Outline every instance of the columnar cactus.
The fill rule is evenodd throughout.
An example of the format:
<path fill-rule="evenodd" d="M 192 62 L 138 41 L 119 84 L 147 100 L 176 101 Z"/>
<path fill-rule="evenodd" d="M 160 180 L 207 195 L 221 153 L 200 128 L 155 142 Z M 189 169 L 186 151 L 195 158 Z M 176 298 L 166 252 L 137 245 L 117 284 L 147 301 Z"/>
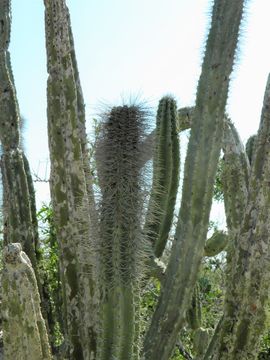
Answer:
<path fill-rule="evenodd" d="M 99 165 L 99 180 L 102 194 L 100 210 L 100 243 L 98 247 L 101 297 L 100 311 L 101 323 L 101 330 L 98 355 L 99 360 L 113 359 L 124 360 L 139 358 L 139 320 L 138 316 L 140 287 L 139 282 L 141 277 L 144 260 L 143 256 L 144 242 L 142 231 L 140 227 L 140 221 L 142 214 L 142 195 L 140 191 L 142 180 L 140 166 L 140 142 L 143 135 L 145 112 L 138 105 L 114 107 L 105 117 L 105 122 L 102 129 L 98 159 Z"/>
<path fill-rule="evenodd" d="M 2 309 L 4 340 L 4 358 L 7 360 L 52 360 L 48 338 L 45 323 L 41 313 L 40 304 L 40 299 L 35 275 L 29 259 L 22 249 L 21 244 L 17 243 L 13 243 L 6 246 L 3 253 L 4 267 L 2 278 Z"/>
<path fill-rule="evenodd" d="M 269 145 L 270 123 L 269 119 L 270 95 L 270 77 L 269 75 L 266 88 L 260 126 L 255 143 L 255 152 L 252 158 L 251 171 L 247 201 L 245 205 L 242 220 L 237 231 L 234 249 L 234 255 L 231 259 L 230 274 L 230 281 L 228 281 L 225 302 L 224 313 L 217 347 L 211 359 L 255 359 L 258 352 L 259 338 L 265 319 L 265 305 L 268 297 L 270 264 L 269 263 L 269 223 L 270 219 L 268 190 L 269 186 L 270 167 L 268 154 L 270 150 Z"/>
<path fill-rule="evenodd" d="M 146 359 L 156 359 L 167 360 L 172 352 L 178 336 L 179 330 L 183 324 L 186 310 L 190 302 L 193 288 L 195 284 L 207 232 L 215 174 L 221 147 L 223 132 L 223 120 L 228 91 L 229 79 L 232 68 L 243 10 L 244 1 L 230 1 L 216 0 L 213 7 L 211 28 L 207 42 L 207 46 L 198 87 L 195 107 L 186 159 L 182 198 L 175 238 L 163 288 L 150 328 L 146 336 L 144 347 L 144 355 Z"/>
<path fill-rule="evenodd" d="M 11 19 L 10 14 L 10 1 L 4 0 L 0 0 L 0 19 L 1 23 L 0 46 L 0 139 L 3 153 L 1 162 L 3 185 L 5 195 L 4 199 L 5 203 L 4 211 L 5 223 L 5 243 L 16 242 L 19 238 L 25 250 L 36 270 L 36 246 L 38 243 L 37 233 L 33 227 L 36 215 L 31 212 L 31 199 L 29 189 L 32 185 L 32 179 L 26 175 L 25 164 L 28 165 L 27 160 L 21 149 L 20 138 L 20 129 L 19 125 L 20 121 L 19 109 L 17 100 L 10 59 L 10 55 L 8 50 L 10 38 Z"/>
<path fill-rule="evenodd" d="M 45 0 L 45 14 L 48 81 L 47 89 L 48 105 L 47 109 L 51 168 L 51 193 L 60 252 L 62 284 L 63 285 L 66 326 L 70 358 L 79 360 L 95 358 L 96 346 L 96 324 L 95 315 L 97 311 L 94 306 L 96 289 L 93 271 L 94 258 L 91 251 L 93 247 L 92 241 L 95 236 L 96 224 L 92 225 L 95 219 L 93 200 L 89 181 L 86 177 L 91 175 L 87 158 L 84 106 L 80 86 L 71 30 L 69 13 L 64 0 Z"/>
<path fill-rule="evenodd" d="M 156 123 L 154 148 L 153 157 L 153 176 L 152 191 L 150 196 L 148 212 L 146 218 L 145 231 L 152 243 L 155 256 L 160 258 L 166 245 L 170 229 L 172 224 L 175 205 L 179 181 L 179 141 L 177 131 L 177 109 L 175 100 L 171 96 L 166 96 L 160 100 L 157 114 Z"/>
<path fill-rule="evenodd" d="M 194 346 L 198 358 L 217 360 L 256 359 L 259 335 L 264 321 L 264 310 L 269 288 L 269 230 L 270 216 L 269 192 L 270 76 L 267 84 L 259 133 L 247 147 L 248 158 L 233 124 L 226 118 L 225 111 L 229 82 L 245 0 L 214 0 L 212 21 L 198 87 L 195 107 L 180 109 L 177 115 L 175 102 L 170 96 L 160 100 L 155 133 L 143 139 L 145 111 L 136 105 L 114 107 L 105 116 L 97 157 L 100 192 L 100 207 L 96 210 L 87 146 L 84 103 L 77 65 L 69 14 L 65 0 L 44 0 L 45 8 L 48 81 L 48 122 L 51 163 L 51 191 L 60 252 L 67 348 L 66 358 L 77 360 L 135 360 L 141 358 L 148 360 L 168 360 L 174 349 L 181 328 L 187 319 L 194 334 Z M 32 182 L 27 160 L 20 145 L 19 113 L 8 49 L 10 33 L 10 0 L 0 0 L 0 138 L 3 149 L 2 164 L 6 224 L 3 283 L 4 333 L 6 359 L 51 359 L 46 330 L 40 311 L 37 284 L 30 260 L 35 268 L 38 236 Z M 227 252 L 227 286 L 223 314 L 207 349 L 209 333 L 201 328 L 200 309 L 196 280 L 202 256 L 214 256 L 225 248 Z M 140 315 L 140 299 L 141 281 L 149 278 L 149 270 L 142 279 L 144 267 L 153 264 L 153 272 L 161 277 L 161 295 L 141 350 Z M 187 154 L 180 211 L 171 253 L 166 272 L 158 266 L 171 228 L 179 175 L 179 147 L 177 133 L 192 126 Z M 206 241 L 214 180 L 221 148 L 224 154 L 223 181 L 224 199 L 228 229 L 227 233 L 218 231 Z M 145 155 L 142 146 L 155 137 L 153 155 L 153 183 L 146 220 L 143 216 L 145 208 L 141 194 L 143 164 L 150 158 L 151 152 Z M 19 240 L 28 256 L 22 251 L 20 244 L 11 244 Z"/>

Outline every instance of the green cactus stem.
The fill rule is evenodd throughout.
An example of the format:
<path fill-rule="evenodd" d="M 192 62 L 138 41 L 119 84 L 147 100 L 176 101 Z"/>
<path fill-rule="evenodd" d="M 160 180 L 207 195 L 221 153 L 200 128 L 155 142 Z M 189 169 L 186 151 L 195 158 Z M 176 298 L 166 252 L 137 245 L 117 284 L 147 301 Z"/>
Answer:
<path fill-rule="evenodd" d="M 183 131 L 191 128 L 192 120 L 192 119 L 194 115 L 194 107 L 183 107 L 185 108 L 180 108 L 178 111 L 178 123 L 177 127 L 178 131 Z"/>
<path fill-rule="evenodd" d="M 50 156 L 51 164 L 51 194 L 60 253 L 60 263 L 63 291 L 64 310 L 69 348 L 69 355 L 73 360 L 92 359 L 96 358 L 97 310 L 96 305 L 97 287 L 95 281 L 94 267 L 95 261 L 92 250 L 97 239 L 95 218 L 92 217 L 93 204 L 90 203 L 88 181 L 85 176 L 91 171 L 86 169 L 86 150 L 84 107 L 79 81 L 68 9 L 64 0 L 45 0 L 45 14 L 47 61 L 48 74 L 47 93 L 48 104 L 47 108 Z"/>
<path fill-rule="evenodd" d="M 4 267 L 2 278 L 2 293 L 3 299 L 2 301 L 3 313 L 4 356 L 6 360 L 52 360 L 45 323 L 41 313 L 40 304 L 40 299 L 35 275 L 29 259 L 18 242 L 6 246 L 3 253 Z"/>
<path fill-rule="evenodd" d="M 143 134 L 145 111 L 137 105 L 113 107 L 110 112 L 104 115 L 105 119 L 101 133 L 99 151 L 97 155 L 99 164 L 99 181 L 102 195 L 100 207 L 100 243 L 98 249 L 99 256 L 101 299 L 101 327 L 98 360 L 116 359 L 121 360 L 138 359 L 139 338 L 138 334 L 139 320 L 136 314 L 138 310 L 140 289 L 139 282 L 141 277 L 144 260 L 142 253 L 144 248 L 143 235 L 140 226 L 140 221 L 142 214 L 142 195 L 140 191 L 142 183 L 140 167 L 140 144 Z"/>
<path fill-rule="evenodd" d="M 269 285 L 269 272 L 270 268 L 269 259 L 269 233 L 268 226 L 270 219 L 268 190 L 269 186 L 270 166 L 268 156 L 270 149 L 268 140 L 270 132 L 269 110 L 270 106 L 270 77 L 269 75 L 266 88 L 260 126 L 257 137 L 254 156 L 252 162 L 248 198 L 240 228 L 238 232 L 231 271 L 231 280 L 228 284 L 225 296 L 224 317 L 220 334 L 218 348 L 211 358 L 216 360 L 249 359 L 255 359 L 257 355 L 260 337 L 262 333 L 265 320 L 265 308 L 268 297 Z"/>
<path fill-rule="evenodd" d="M 10 10 L 10 0 L 0 0 L 0 21 L 1 25 L 0 44 L 0 139 L 3 153 L 2 157 L 1 166 L 3 182 L 4 202 L 5 234 L 5 244 L 20 240 L 24 250 L 29 257 L 35 270 L 38 281 L 39 282 L 36 263 L 36 251 L 39 245 L 36 224 L 36 215 L 32 210 L 34 199 L 30 194 L 30 189 L 33 185 L 31 175 L 27 176 L 25 166 L 27 162 L 26 156 L 21 149 L 20 138 L 20 116 L 10 58 L 8 49 L 10 40 L 11 19 Z"/>
<path fill-rule="evenodd" d="M 248 196 L 248 192 L 250 171 L 250 165 L 243 145 L 235 127 L 229 119 L 226 119 L 225 128 L 222 148 L 224 153 L 221 179 L 223 188 L 225 209 L 228 232 L 228 243 L 226 247 L 227 257 L 226 276 L 227 286 L 230 286 L 231 280 L 231 274 L 235 265 L 235 250 L 237 247 L 237 236 L 243 218 Z M 206 352 L 204 359 L 210 359 L 217 350 L 221 331 L 225 317 L 222 317 L 219 322 L 215 330 L 215 333 Z M 241 295 L 235 291 L 233 297 L 240 299 Z M 231 306 L 230 310 L 231 312 L 229 316 L 233 317 L 235 309 Z"/>
<path fill-rule="evenodd" d="M 186 314 L 186 319 L 189 326 L 192 330 L 196 330 L 201 327 L 201 318 L 202 316 L 201 311 L 200 292 L 199 284 L 197 283 L 195 286 L 192 297 L 191 305 Z"/>
<path fill-rule="evenodd" d="M 3 153 L 1 161 L 3 177 L 4 190 L 6 191 L 6 201 L 9 205 L 9 215 L 7 219 L 7 223 L 5 225 L 5 231 L 7 231 L 7 243 L 16 242 L 16 239 L 21 239 L 22 246 L 32 262 L 34 267 L 36 267 L 36 256 L 34 248 L 34 238 L 31 213 L 30 210 L 30 199 L 26 174 L 25 173 L 22 152 L 19 150 L 14 150 Z"/>
<path fill-rule="evenodd" d="M 246 153 L 248 157 L 250 163 L 251 165 L 253 157 L 254 153 L 254 149 L 256 140 L 256 135 L 252 135 L 248 140 L 245 147 Z"/>
<path fill-rule="evenodd" d="M 155 141 L 153 159 L 153 178 L 152 189 L 150 197 L 148 213 L 146 217 L 145 228 L 145 232 L 153 244 L 154 253 L 156 257 L 160 258 L 166 245 L 170 229 L 172 224 L 175 205 L 179 181 L 179 141 L 176 129 L 177 121 L 177 109 L 175 100 L 171 96 L 166 96 L 160 100 L 156 120 Z"/>
<path fill-rule="evenodd" d="M 237 2 L 231 1 L 216 0 L 213 7 L 211 28 L 208 38 L 201 76 L 198 85 L 196 101 L 185 165 L 182 200 L 174 241 L 164 283 L 159 301 L 150 326 L 145 338 L 144 347 L 144 358 L 148 360 L 167 360 L 173 352 L 180 329 L 184 323 L 185 313 L 190 303 L 202 256 L 207 233 L 215 176 L 222 142 L 225 107 L 228 95 L 229 79 L 232 69 L 244 4 L 243 0 Z"/>
<path fill-rule="evenodd" d="M 218 255 L 221 251 L 224 251 L 228 243 L 228 235 L 223 231 L 218 231 L 215 231 L 213 235 L 206 241 L 204 248 L 204 256 L 211 257 Z"/>
<path fill-rule="evenodd" d="M 208 329 L 205 329 L 200 327 L 196 329 L 193 336 L 193 341 L 194 349 L 196 353 L 197 356 L 196 359 L 201 359 L 201 358 L 205 352 L 206 349 L 209 341 L 210 335 L 210 333 Z"/>

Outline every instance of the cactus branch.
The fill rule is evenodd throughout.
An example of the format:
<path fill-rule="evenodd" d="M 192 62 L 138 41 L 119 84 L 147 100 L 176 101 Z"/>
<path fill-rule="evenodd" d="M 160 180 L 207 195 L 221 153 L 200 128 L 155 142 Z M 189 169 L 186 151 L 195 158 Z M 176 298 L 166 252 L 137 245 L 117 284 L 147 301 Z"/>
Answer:
<path fill-rule="evenodd" d="M 152 189 L 149 202 L 149 207 L 146 219 L 144 231 L 152 242 L 155 256 L 160 258 L 166 245 L 173 218 L 174 210 L 179 182 L 179 142 L 176 130 L 177 118 L 177 113 L 175 100 L 170 97 L 165 97 L 160 100 L 157 116 L 156 126 L 155 145 L 153 160 L 153 178 Z"/>
<path fill-rule="evenodd" d="M 144 246 L 142 233 L 140 227 L 140 219 L 142 212 L 142 204 L 140 192 L 141 179 L 139 162 L 140 142 L 143 132 L 144 112 L 136 105 L 116 107 L 104 116 L 105 120 L 101 134 L 99 154 L 99 178 L 102 194 L 101 205 L 100 230 L 101 234 L 99 248 L 98 248 L 100 263 L 101 311 L 101 331 L 98 360 L 114 359 L 125 360 L 138 358 L 138 353 L 136 349 L 139 345 L 136 327 L 136 312 L 138 308 L 139 292 L 139 281 L 144 261 L 142 257 Z"/>
<path fill-rule="evenodd" d="M 236 246 L 231 269 L 231 280 L 227 287 L 225 298 L 224 319 L 222 323 L 222 328 L 220 332 L 220 341 L 218 349 L 212 357 L 214 359 L 254 359 L 257 353 L 259 340 L 265 319 L 265 307 L 268 296 L 269 282 L 269 271 L 270 267 L 269 260 L 269 230 L 268 225 L 270 220 L 269 203 L 269 197 L 266 195 L 269 187 L 270 165 L 268 155 L 270 151 L 269 141 L 270 127 L 270 77 L 269 75 L 266 88 L 260 126 L 256 141 L 254 157 L 251 168 L 248 199 L 240 229 L 237 235 Z"/>
<path fill-rule="evenodd" d="M 223 120 L 228 93 L 229 79 L 232 69 L 244 4 L 244 1 L 226 1 L 216 0 L 213 7 L 212 22 L 197 92 L 196 102 L 185 166 L 183 189 L 183 194 L 174 243 L 169 263 L 166 272 L 166 277 L 159 301 L 144 343 L 144 355 L 147 360 L 153 360 L 158 358 L 162 360 L 168 359 L 174 348 L 180 329 L 183 325 L 185 312 L 190 302 L 203 252 L 204 245 L 207 232 L 215 174 L 221 147 L 223 132 Z M 176 306 L 178 310 L 176 314 L 175 310 Z"/>

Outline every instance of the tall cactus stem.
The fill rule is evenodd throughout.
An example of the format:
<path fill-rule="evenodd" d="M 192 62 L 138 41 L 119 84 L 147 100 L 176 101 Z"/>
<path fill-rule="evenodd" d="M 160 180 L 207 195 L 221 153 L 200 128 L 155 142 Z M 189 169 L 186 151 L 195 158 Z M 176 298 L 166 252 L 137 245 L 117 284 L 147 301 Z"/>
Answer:
<path fill-rule="evenodd" d="M 238 230 L 235 249 L 231 267 L 230 280 L 227 285 L 225 297 L 224 316 L 220 333 L 218 348 L 210 359 L 228 360 L 235 359 L 254 359 L 257 355 L 260 337 L 262 333 L 265 320 L 265 309 L 269 288 L 269 271 L 270 267 L 269 258 L 269 230 L 268 226 L 270 219 L 268 191 L 269 187 L 270 165 L 268 157 L 270 150 L 268 139 L 270 132 L 270 75 L 267 82 L 260 126 L 256 141 L 254 156 L 252 160 L 248 199 L 244 210 L 243 219 Z"/>
<path fill-rule="evenodd" d="M 145 232 L 150 239 L 153 245 L 154 253 L 156 257 L 161 257 L 167 242 L 170 229 L 172 224 L 177 193 L 179 182 L 179 141 L 176 127 L 177 125 L 177 109 L 175 100 L 169 96 L 160 99 L 156 120 L 155 141 L 153 159 L 153 178 L 152 189 L 149 202 L 149 207 L 145 225 Z"/>
<path fill-rule="evenodd" d="M 47 67 L 49 75 L 47 84 L 49 145 L 51 161 L 51 193 L 60 252 L 60 265 L 64 297 L 65 317 L 70 358 L 81 360 L 86 359 L 92 359 L 96 357 L 97 311 L 95 307 L 97 290 L 94 272 L 93 242 L 96 225 L 93 225 L 92 211 L 93 207 L 89 200 L 85 168 L 86 164 L 84 151 L 86 142 L 83 131 L 85 124 L 84 106 L 79 81 L 68 9 L 64 0 L 45 0 L 46 47 L 47 51 Z"/>
<path fill-rule="evenodd" d="M 140 191 L 141 182 L 140 163 L 140 142 L 142 138 L 145 118 L 145 112 L 137 105 L 125 106 L 112 108 L 110 112 L 105 115 L 105 119 L 101 134 L 98 156 L 99 168 L 99 179 L 102 195 L 100 207 L 100 244 L 98 248 L 100 268 L 101 306 L 100 312 L 102 329 L 99 342 L 99 360 L 114 359 L 125 360 L 138 358 L 138 331 L 135 325 L 140 291 L 139 280 L 143 265 L 142 252 L 144 247 L 142 232 L 140 228 L 140 219 L 142 215 L 142 199 Z"/>
<path fill-rule="evenodd" d="M 195 107 L 186 159 L 183 186 L 183 193 L 175 237 L 163 287 L 160 298 L 144 343 L 144 357 L 148 360 L 160 359 L 167 360 L 174 349 L 180 329 L 184 323 L 185 313 L 191 300 L 192 290 L 195 285 L 207 233 L 215 177 L 222 141 L 225 108 L 228 94 L 229 80 L 232 69 L 244 4 L 244 0 L 236 2 L 232 0 L 227 1 L 215 0 L 212 15 L 212 22 L 207 42 L 205 55 L 202 67 L 202 71 L 198 86 Z"/>

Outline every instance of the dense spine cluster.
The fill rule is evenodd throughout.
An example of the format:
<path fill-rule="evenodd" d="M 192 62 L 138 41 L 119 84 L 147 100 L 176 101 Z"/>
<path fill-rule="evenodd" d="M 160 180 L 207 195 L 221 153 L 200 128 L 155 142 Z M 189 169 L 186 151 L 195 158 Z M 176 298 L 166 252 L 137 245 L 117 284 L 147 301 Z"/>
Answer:
<path fill-rule="evenodd" d="M 187 321 L 192 331 L 194 350 L 198 359 L 210 360 L 254 360 L 258 353 L 259 340 L 265 320 L 265 310 L 269 289 L 270 257 L 269 236 L 270 210 L 269 189 L 270 167 L 270 76 L 267 83 L 259 131 L 248 142 L 245 150 L 234 126 L 224 113 L 245 0 L 214 0 L 211 25 L 194 107 L 176 109 L 176 102 L 170 95 L 160 99 L 156 121 L 156 128 L 148 137 L 144 134 L 147 111 L 140 106 L 134 105 L 114 107 L 104 114 L 96 157 L 100 192 L 100 206 L 96 208 L 86 136 L 84 103 L 75 52 L 69 12 L 65 0 L 44 0 L 48 79 L 48 126 L 51 169 L 50 183 L 55 223 L 60 252 L 60 263 L 64 309 L 66 352 L 63 357 L 74 360 L 168 360 L 173 352 L 181 329 Z M 0 137 L 2 149 L 1 164 L 4 193 L 4 221 L 3 320 L 5 359 L 51 360 L 51 356 L 45 324 L 40 311 L 39 280 L 37 270 L 38 233 L 34 191 L 29 165 L 21 145 L 20 116 L 8 48 L 10 39 L 10 0 L 0 0 Z M 227 255 L 224 311 L 209 343 L 209 332 L 201 327 L 201 313 L 199 287 L 196 283 L 202 256 L 215 256 L 225 249 Z M 191 128 L 185 167 L 181 205 L 167 269 L 159 267 L 172 224 L 179 181 L 179 132 Z M 216 231 L 206 242 L 215 176 L 221 148 L 224 155 L 222 162 L 222 184 L 228 232 Z M 161 281 L 161 294 L 142 348 L 140 328 L 140 297 L 142 287 L 150 276 L 157 276 Z M 143 165 L 153 157 L 153 178 L 148 209 L 145 215 Z M 145 152 L 143 147 L 153 142 L 152 151 Z"/>
<path fill-rule="evenodd" d="M 98 247 L 99 265 L 99 274 L 101 293 L 100 315 L 101 319 L 101 332 L 99 346 L 99 360 L 114 359 L 124 360 L 133 359 L 138 359 L 138 314 L 140 286 L 138 281 L 141 277 L 143 264 L 142 253 L 144 246 L 143 236 L 140 224 L 142 209 L 142 198 L 141 189 L 142 181 L 140 165 L 140 144 L 143 133 L 146 112 L 137 105 L 125 106 L 114 107 L 106 114 L 101 134 L 98 159 L 99 165 L 99 179 L 101 191 L 100 218 L 100 243 Z"/>

